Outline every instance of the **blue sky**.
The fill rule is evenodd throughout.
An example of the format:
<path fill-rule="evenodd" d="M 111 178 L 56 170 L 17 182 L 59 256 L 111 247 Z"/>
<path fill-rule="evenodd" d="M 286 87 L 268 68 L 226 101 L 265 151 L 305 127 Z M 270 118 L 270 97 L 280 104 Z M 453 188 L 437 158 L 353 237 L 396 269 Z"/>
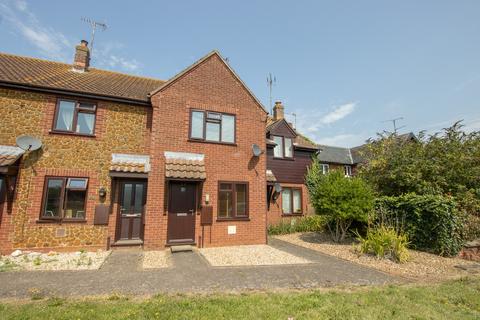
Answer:
<path fill-rule="evenodd" d="M 392 125 L 384 120 L 403 117 L 399 124 L 406 126 L 400 132 L 426 130 L 432 132 L 464 118 L 467 130 L 480 130 L 480 1 L 405 0 L 401 1 L 234 1 L 19 1 L 0 0 L 0 51 L 67 62 L 72 62 L 74 45 L 82 39 L 90 39 L 90 29 L 80 18 L 87 17 L 106 22 L 110 28 L 97 34 L 92 65 L 96 67 L 164 79 L 168 79 L 213 49 L 217 48 L 266 107 L 270 103 L 266 77 L 271 71 L 278 80 L 273 89 L 274 100 L 283 100 L 287 113 L 297 113 L 297 128 L 319 143 L 353 147 L 383 130 L 391 130 Z"/>

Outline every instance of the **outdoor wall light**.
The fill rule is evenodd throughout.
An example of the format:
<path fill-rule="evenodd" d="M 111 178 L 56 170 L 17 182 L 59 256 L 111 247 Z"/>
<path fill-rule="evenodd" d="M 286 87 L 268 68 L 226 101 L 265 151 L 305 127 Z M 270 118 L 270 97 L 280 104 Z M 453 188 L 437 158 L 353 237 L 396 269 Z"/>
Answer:
<path fill-rule="evenodd" d="M 99 191 L 98 193 L 101 198 L 105 197 L 107 193 L 107 191 L 105 187 L 100 187 Z"/>
<path fill-rule="evenodd" d="M 206 194 L 205 197 L 205 203 L 208 204 L 209 204 L 210 199 L 209 194 Z"/>

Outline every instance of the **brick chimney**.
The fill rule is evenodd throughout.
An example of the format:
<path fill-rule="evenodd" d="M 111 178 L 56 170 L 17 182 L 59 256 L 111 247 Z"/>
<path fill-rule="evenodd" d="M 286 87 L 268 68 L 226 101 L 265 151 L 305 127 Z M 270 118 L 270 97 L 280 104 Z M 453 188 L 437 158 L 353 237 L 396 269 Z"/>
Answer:
<path fill-rule="evenodd" d="M 273 119 L 276 121 L 284 118 L 284 106 L 283 106 L 281 101 L 276 101 L 274 106 L 273 109 Z"/>
<path fill-rule="evenodd" d="M 81 40 L 80 44 L 76 46 L 76 50 L 74 59 L 73 68 L 74 70 L 82 72 L 88 71 L 89 64 L 90 60 L 90 52 L 88 46 L 88 42 L 85 40 Z"/>

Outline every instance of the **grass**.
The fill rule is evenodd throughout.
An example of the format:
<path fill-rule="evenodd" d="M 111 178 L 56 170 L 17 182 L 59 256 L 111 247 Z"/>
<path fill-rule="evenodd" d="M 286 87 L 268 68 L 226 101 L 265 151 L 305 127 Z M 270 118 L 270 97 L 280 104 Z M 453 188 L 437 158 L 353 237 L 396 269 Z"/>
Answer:
<path fill-rule="evenodd" d="M 210 295 L 161 295 L 145 300 L 131 300 L 127 297 L 115 295 L 115 298 L 66 299 L 53 298 L 46 300 L 24 303 L 8 303 L 0 304 L 0 313 L 3 319 L 286 319 L 291 318 L 296 319 L 480 319 L 480 278 L 466 278 L 459 280 L 425 286 L 395 286 L 355 288 L 349 291 L 345 290 L 269 293 L 261 293 Z"/>

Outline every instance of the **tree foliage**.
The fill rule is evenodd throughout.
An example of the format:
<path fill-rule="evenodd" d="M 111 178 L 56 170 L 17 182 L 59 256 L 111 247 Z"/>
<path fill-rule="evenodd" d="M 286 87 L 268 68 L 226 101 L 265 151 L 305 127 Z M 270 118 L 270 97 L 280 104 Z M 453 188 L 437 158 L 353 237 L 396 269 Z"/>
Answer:
<path fill-rule="evenodd" d="M 326 216 L 328 222 L 327 224 L 334 241 L 338 242 L 344 239 L 353 221 L 368 222 L 370 215 L 373 211 L 374 196 L 372 191 L 368 184 L 360 178 L 349 178 L 345 177 L 343 172 L 334 170 L 325 175 L 322 174 L 318 160 L 314 159 L 308 171 L 306 178 L 306 182 L 312 204 L 317 214 Z"/>
<path fill-rule="evenodd" d="M 380 194 L 388 196 L 396 196 L 408 193 L 415 193 L 420 195 L 431 194 L 453 195 L 463 210 L 475 214 L 480 214 L 480 131 L 466 133 L 460 121 L 452 126 L 432 135 L 427 135 L 422 131 L 418 136 L 418 141 L 414 142 L 403 139 L 395 135 L 379 135 L 378 139 L 366 145 L 361 152 L 367 162 L 360 167 L 359 174 L 374 186 Z"/>

